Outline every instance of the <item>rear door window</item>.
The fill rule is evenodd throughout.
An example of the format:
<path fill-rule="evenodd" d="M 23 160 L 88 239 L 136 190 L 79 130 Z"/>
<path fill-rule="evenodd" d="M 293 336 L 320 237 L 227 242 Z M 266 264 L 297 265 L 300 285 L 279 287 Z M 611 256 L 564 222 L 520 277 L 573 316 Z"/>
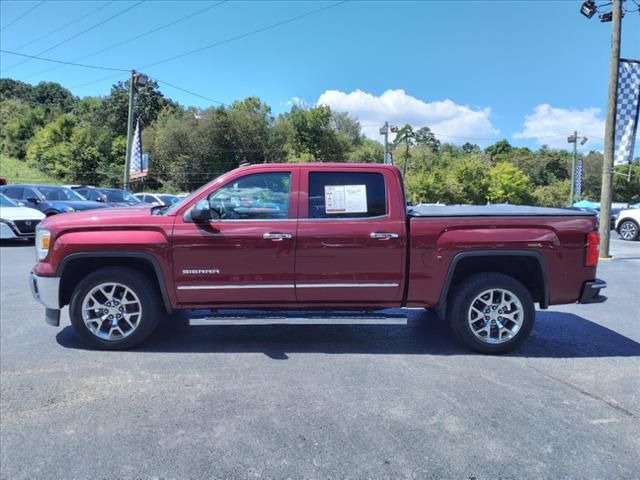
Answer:
<path fill-rule="evenodd" d="M 308 214 L 309 218 L 325 219 L 330 218 L 367 218 L 385 216 L 387 212 L 386 189 L 383 175 L 376 172 L 309 172 L 309 181 Z"/>

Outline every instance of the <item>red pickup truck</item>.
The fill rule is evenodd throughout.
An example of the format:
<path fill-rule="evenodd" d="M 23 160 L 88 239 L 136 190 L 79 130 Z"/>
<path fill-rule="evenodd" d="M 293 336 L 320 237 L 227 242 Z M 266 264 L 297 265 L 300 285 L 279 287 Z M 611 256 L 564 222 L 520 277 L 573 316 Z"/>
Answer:
<path fill-rule="evenodd" d="M 519 345 L 533 329 L 536 302 L 542 310 L 553 304 L 602 302 L 607 298 L 598 293 L 607 285 L 596 277 L 599 239 L 594 215 L 582 211 L 501 205 L 493 206 L 407 207 L 400 170 L 392 166 L 349 164 L 263 164 L 238 168 L 210 182 L 179 203 L 170 206 L 116 208 L 51 216 L 39 225 L 36 242 L 37 261 L 29 280 L 34 297 L 46 306 L 46 322 L 58 327 L 61 308 L 68 305 L 72 325 L 89 344 L 102 349 L 123 349 L 135 346 L 149 336 L 164 313 L 180 310 L 212 311 L 202 322 L 224 320 L 221 309 L 256 309 L 242 318 L 271 323 L 339 322 L 372 323 L 398 319 L 377 311 L 394 307 L 420 307 L 432 309 L 448 320 L 456 337 L 470 348 L 485 353 L 506 353 Z"/>

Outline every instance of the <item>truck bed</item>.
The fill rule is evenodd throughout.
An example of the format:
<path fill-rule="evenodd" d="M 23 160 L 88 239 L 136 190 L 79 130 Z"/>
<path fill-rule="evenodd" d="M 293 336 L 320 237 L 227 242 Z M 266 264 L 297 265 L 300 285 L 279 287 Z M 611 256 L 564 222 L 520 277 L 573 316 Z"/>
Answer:
<path fill-rule="evenodd" d="M 429 206 L 420 206 L 408 207 L 407 213 L 409 217 L 482 217 L 505 216 L 511 217 L 518 216 L 595 216 L 595 214 L 590 212 L 580 210 L 557 208 L 551 208 L 527 206 L 520 206 L 505 204 L 498 204 L 494 205 L 463 205 L 441 206 L 437 205 Z"/>

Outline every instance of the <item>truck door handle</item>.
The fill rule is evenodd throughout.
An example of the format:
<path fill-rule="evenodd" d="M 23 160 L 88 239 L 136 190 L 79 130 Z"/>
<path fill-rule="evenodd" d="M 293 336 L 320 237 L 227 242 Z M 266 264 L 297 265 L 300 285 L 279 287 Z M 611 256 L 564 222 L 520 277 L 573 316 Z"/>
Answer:
<path fill-rule="evenodd" d="M 291 239 L 292 235 L 291 234 L 281 233 L 269 232 L 271 233 L 267 233 L 263 234 L 263 238 L 269 240 L 277 241 L 281 241 L 285 239 Z"/>
<path fill-rule="evenodd" d="M 399 238 L 399 234 L 395 233 L 379 232 L 374 232 L 370 234 L 370 238 L 384 240 L 395 239 Z"/>

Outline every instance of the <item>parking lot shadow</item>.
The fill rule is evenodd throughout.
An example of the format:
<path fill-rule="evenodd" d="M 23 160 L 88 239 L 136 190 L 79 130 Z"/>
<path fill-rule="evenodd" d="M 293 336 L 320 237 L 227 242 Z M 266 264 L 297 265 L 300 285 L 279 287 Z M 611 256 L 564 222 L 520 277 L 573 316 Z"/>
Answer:
<path fill-rule="evenodd" d="M 235 353 L 251 353 L 260 352 L 274 359 L 288 359 L 287 353 L 368 354 L 393 354 L 468 355 L 473 353 L 455 341 L 446 323 L 430 312 L 414 311 L 407 325 L 332 325 L 210 326 L 189 326 L 186 317 L 175 317 L 161 324 L 157 330 L 136 352 Z M 531 336 L 520 349 L 510 354 L 511 356 L 560 358 L 569 357 L 617 357 L 640 356 L 640 343 L 574 314 L 545 311 L 537 313 L 536 325 Z M 72 328 L 68 325 L 57 334 L 57 342 L 65 348 L 82 349 L 87 348 Z"/>

